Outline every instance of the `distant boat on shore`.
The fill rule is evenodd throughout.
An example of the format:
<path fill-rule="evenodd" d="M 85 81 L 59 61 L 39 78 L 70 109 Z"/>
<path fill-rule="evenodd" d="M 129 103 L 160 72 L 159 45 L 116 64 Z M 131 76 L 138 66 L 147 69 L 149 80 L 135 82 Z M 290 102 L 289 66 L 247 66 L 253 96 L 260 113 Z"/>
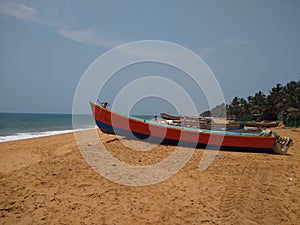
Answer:
<path fill-rule="evenodd" d="M 160 115 L 163 119 L 170 120 L 179 120 L 183 119 L 190 120 L 197 120 L 203 123 L 208 123 L 212 122 L 212 118 L 195 116 L 175 116 L 165 113 L 160 113 Z"/>
<path fill-rule="evenodd" d="M 210 129 L 217 130 L 228 130 L 239 129 L 239 130 L 244 128 L 244 123 L 237 122 L 223 123 L 215 123 L 213 122 L 213 118 L 209 117 L 186 116 L 174 116 L 164 113 L 160 113 L 161 117 L 164 119 L 173 121 L 174 122 L 170 124 L 175 124 L 179 126 L 193 127 L 203 129 L 212 130 Z"/>
<path fill-rule="evenodd" d="M 160 115 L 163 119 L 170 120 L 180 120 L 180 116 L 176 116 L 170 115 L 166 113 L 160 113 Z"/>
<path fill-rule="evenodd" d="M 134 136 L 142 140 L 148 140 L 154 142 L 158 142 L 162 144 L 181 145 L 188 146 L 205 147 L 209 144 L 211 148 L 217 148 L 235 150 L 244 150 L 260 152 L 269 152 L 281 154 L 286 154 L 292 143 L 291 139 L 287 137 L 282 138 L 273 131 L 263 131 L 259 133 L 253 132 L 235 132 L 211 130 L 192 128 L 162 124 L 157 121 L 150 121 L 132 117 L 128 117 L 112 111 L 102 106 L 90 103 L 95 121 L 100 130 L 105 133 L 122 135 L 130 138 Z M 219 142 L 220 138 L 223 138 L 221 145 Z"/>
<path fill-rule="evenodd" d="M 245 125 L 245 126 L 252 127 L 260 127 L 264 128 L 277 127 L 279 125 L 279 121 L 266 121 L 256 122 L 248 121 L 250 122 L 246 122 Z"/>

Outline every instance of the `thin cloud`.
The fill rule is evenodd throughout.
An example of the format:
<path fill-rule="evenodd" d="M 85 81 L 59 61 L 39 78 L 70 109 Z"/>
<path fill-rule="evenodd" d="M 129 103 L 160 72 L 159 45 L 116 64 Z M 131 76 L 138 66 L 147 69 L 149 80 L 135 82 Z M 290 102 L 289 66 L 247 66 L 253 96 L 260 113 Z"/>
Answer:
<path fill-rule="evenodd" d="M 42 17 L 39 13 L 37 9 L 32 6 L 27 5 L 11 1 L 6 2 L 0 2 L 0 13 L 10 17 L 16 18 L 23 21 L 30 22 L 47 26 L 56 27 L 57 33 L 65 38 L 78 42 L 89 45 L 94 45 L 101 46 L 106 48 L 110 48 L 115 47 L 123 43 L 122 42 L 108 38 L 104 37 L 95 31 L 91 29 L 79 30 L 71 30 L 60 28 L 59 23 L 52 23 L 49 19 Z"/>
<path fill-rule="evenodd" d="M 23 21 L 33 22 L 38 24 L 47 25 L 52 25 L 52 23 L 39 15 L 37 11 L 34 7 L 19 3 L 8 1 L 10 2 L 1 2 L 0 5 L 0 13 L 1 13 L 7 16 L 12 17 L 19 19 Z"/>
<path fill-rule="evenodd" d="M 57 29 L 57 33 L 62 36 L 68 39 L 81 43 L 89 45 L 94 45 L 109 48 L 113 48 L 125 42 L 123 42 L 104 37 L 95 31 L 91 29 L 79 30 L 71 30 L 65 29 L 59 28 L 61 29 Z"/>
<path fill-rule="evenodd" d="M 225 43 L 228 45 L 233 46 L 243 46 L 249 44 L 249 40 L 245 39 L 234 38 L 231 38 L 227 39 Z"/>
<path fill-rule="evenodd" d="M 29 21 L 33 19 L 36 16 L 37 12 L 34 8 L 23 4 L 18 4 L 14 2 L 1 2 L 0 5 L 0 12 L 6 15 L 10 16 L 23 20 Z"/>

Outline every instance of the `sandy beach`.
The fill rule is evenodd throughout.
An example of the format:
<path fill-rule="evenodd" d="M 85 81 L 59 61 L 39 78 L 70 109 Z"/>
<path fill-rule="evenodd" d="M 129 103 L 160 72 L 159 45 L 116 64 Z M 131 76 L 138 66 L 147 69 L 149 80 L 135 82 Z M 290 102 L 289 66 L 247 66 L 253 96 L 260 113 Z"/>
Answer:
<path fill-rule="evenodd" d="M 291 137 L 294 141 L 294 145 L 286 156 L 262 153 L 219 151 L 217 157 L 206 171 L 199 171 L 199 162 L 205 150 L 197 149 L 190 160 L 180 171 L 170 178 L 162 182 L 150 185 L 138 187 L 122 185 L 109 180 L 101 176 L 92 169 L 83 158 L 76 143 L 73 133 L 16 141 L 0 143 L 0 224 L 7 224 L 296 224 L 300 224 L 300 129 L 288 128 L 275 128 L 278 134 Z M 134 151 L 127 147 L 114 136 L 100 133 L 100 136 L 109 152 L 123 162 L 133 165 L 148 165 L 156 163 L 169 156 L 174 150 L 175 146 L 158 146 L 150 151 Z M 125 140 L 136 146 L 140 142 Z M 87 136 L 92 131 L 84 131 Z M 85 147 L 91 147 L 88 142 Z"/>

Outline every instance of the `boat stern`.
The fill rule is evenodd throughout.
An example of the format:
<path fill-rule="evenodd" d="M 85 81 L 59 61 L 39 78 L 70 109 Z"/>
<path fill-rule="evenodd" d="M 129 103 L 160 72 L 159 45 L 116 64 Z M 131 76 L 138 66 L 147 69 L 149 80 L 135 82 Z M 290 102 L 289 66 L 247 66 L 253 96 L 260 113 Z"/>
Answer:
<path fill-rule="evenodd" d="M 287 154 L 289 148 L 293 146 L 293 142 L 291 138 L 287 137 L 282 137 L 274 132 L 273 130 L 272 134 L 273 132 L 272 137 L 273 135 L 276 139 L 276 141 L 273 147 L 273 150 L 275 153 L 284 155 Z"/>

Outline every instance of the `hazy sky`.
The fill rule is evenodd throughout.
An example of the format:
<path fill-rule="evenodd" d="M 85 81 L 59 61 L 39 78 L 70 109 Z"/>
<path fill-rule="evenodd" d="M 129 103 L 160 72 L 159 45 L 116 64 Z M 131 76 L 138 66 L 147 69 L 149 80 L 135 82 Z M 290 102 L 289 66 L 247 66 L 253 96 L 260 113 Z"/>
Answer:
<path fill-rule="evenodd" d="M 0 112 L 44 112 L 71 113 L 74 93 L 77 85 L 84 72 L 95 59 L 109 50 L 123 43 L 141 40 L 162 40 L 176 43 L 190 49 L 204 59 L 215 75 L 223 91 L 226 102 L 230 102 L 234 96 L 246 97 L 260 90 L 267 94 L 270 89 L 278 83 L 285 84 L 290 81 L 300 79 L 300 1 L 295 0 L 275 1 L 277 0 L 220 1 L 74 1 L 53 0 L 49 1 L 1 1 L 0 1 Z M 155 98 L 137 109 L 135 113 L 150 114 L 171 109 L 170 105 L 164 108 Z M 106 100 L 115 95 L 116 89 L 120 88 L 129 75 L 129 71 L 124 71 L 121 79 L 111 81 L 115 88 L 108 88 L 103 95 Z M 175 70 L 157 67 L 152 70 L 150 65 L 138 69 L 150 75 L 155 75 L 164 71 L 167 75 Z M 181 86 L 188 88 L 196 100 L 198 94 L 194 92 L 188 81 L 182 80 Z M 206 108 L 205 100 L 199 100 L 197 107 L 201 110 Z"/>

